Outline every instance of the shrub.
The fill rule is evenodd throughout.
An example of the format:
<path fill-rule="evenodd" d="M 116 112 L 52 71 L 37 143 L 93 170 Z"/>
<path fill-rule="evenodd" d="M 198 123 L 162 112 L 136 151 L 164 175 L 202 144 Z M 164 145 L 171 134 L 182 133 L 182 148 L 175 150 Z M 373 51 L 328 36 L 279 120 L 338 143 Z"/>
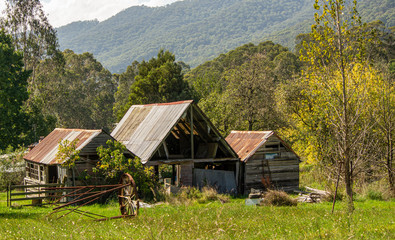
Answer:
<path fill-rule="evenodd" d="M 219 200 L 222 204 L 223 203 L 229 202 L 230 198 L 228 195 L 223 194 L 219 194 L 215 188 L 208 186 L 206 186 L 202 188 L 202 197 L 197 201 L 200 203 L 204 203 L 206 202 Z"/>
<path fill-rule="evenodd" d="M 164 193 L 166 202 L 171 204 L 178 205 L 182 204 L 183 205 L 187 205 L 193 202 L 202 197 L 202 196 L 201 192 L 197 189 L 193 187 L 182 187 L 177 194 L 171 194 L 173 193 L 168 194 Z"/>
<path fill-rule="evenodd" d="M 388 200 L 392 198 L 393 196 L 390 189 L 388 182 L 383 177 L 383 179 L 369 183 L 364 182 L 366 183 L 361 184 L 357 190 L 357 192 L 359 200 L 364 200 L 368 199 L 373 200 Z"/>
<path fill-rule="evenodd" d="M 367 193 L 367 198 L 373 200 L 383 200 L 383 194 L 381 192 L 373 190 L 369 190 Z"/>
<path fill-rule="evenodd" d="M 122 173 L 129 173 L 133 178 L 136 184 L 139 197 L 147 201 L 156 201 L 160 200 L 160 194 L 158 190 L 159 184 L 154 174 L 153 167 L 145 167 L 137 156 L 133 159 L 125 157 L 126 147 L 121 143 L 116 141 L 108 140 L 106 143 L 107 147 L 101 146 L 97 148 L 97 151 L 99 158 L 96 168 L 93 168 L 94 172 L 98 172 L 104 175 L 109 182 L 117 182 Z"/>
<path fill-rule="evenodd" d="M 183 187 L 181 190 L 181 191 L 178 196 L 182 199 L 192 200 L 196 200 L 201 198 L 202 197 L 202 193 L 197 189 L 193 187 Z"/>
<path fill-rule="evenodd" d="M 371 182 L 361 181 L 357 183 L 357 187 L 355 188 L 356 192 L 356 198 L 354 198 L 358 201 L 373 200 L 390 200 L 394 197 L 394 193 L 392 193 L 389 186 L 388 181 L 386 178 L 379 179 L 381 180 Z"/>
<path fill-rule="evenodd" d="M 261 205 L 270 206 L 296 206 L 297 204 L 297 200 L 292 198 L 286 193 L 284 191 L 270 190 L 264 194 L 264 199 L 261 203 Z"/>

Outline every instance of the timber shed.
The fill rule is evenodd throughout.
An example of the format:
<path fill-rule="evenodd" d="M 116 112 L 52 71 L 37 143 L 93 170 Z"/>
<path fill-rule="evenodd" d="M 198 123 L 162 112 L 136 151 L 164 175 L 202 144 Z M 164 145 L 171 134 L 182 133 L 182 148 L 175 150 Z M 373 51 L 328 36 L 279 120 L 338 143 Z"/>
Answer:
<path fill-rule="evenodd" d="M 111 136 L 102 130 L 70 129 L 56 128 L 24 156 L 26 167 L 26 175 L 24 179 L 25 185 L 29 185 L 53 183 L 61 183 L 70 186 L 74 186 L 90 184 L 96 184 L 101 181 L 91 169 L 97 164 L 98 158 L 96 151 L 97 147 L 104 145 L 105 147 L 108 139 L 113 139 Z M 59 141 L 67 140 L 71 142 L 71 141 L 78 139 L 76 146 L 76 150 L 80 150 L 80 161 L 76 162 L 74 169 L 68 169 L 61 166 L 62 162 L 58 162 L 56 159 L 56 155 L 59 147 Z M 88 175 L 91 177 L 88 183 L 83 181 L 87 181 L 84 177 Z M 134 154 L 128 153 L 132 156 Z"/>
<path fill-rule="evenodd" d="M 241 161 L 241 175 L 243 176 L 241 180 L 241 188 L 245 194 L 250 192 L 252 188 L 262 190 L 269 188 L 273 188 L 290 192 L 299 189 L 299 165 L 300 159 L 296 153 L 273 131 L 232 131 L 225 139 L 237 153 Z"/>
<path fill-rule="evenodd" d="M 180 186 L 194 186 L 201 187 L 204 185 L 211 185 L 217 187 L 218 191 L 223 192 L 237 192 L 237 188 L 239 180 L 239 160 L 237 155 L 197 105 L 192 100 L 184 101 L 143 105 L 133 105 L 118 124 L 111 134 L 116 140 L 124 144 L 128 150 L 136 154 L 145 166 L 154 166 L 157 173 L 159 166 L 164 165 L 171 169 L 171 183 Z"/>

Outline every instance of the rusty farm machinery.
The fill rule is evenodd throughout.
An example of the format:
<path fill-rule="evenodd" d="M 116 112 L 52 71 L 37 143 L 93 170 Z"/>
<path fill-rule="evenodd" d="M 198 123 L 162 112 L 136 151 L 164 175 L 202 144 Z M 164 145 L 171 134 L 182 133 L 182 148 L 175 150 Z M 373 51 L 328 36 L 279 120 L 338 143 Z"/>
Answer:
<path fill-rule="evenodd" d="M 119 184 L 109 185 L 80 186 L 70 187 L 63 187 L 45 188 L 48 190 L 62 190 L 69 192 L 55 198 L 53 211 L 49 215 L 57 214 L 60 213 L 61 215 L 57 217 L 57 219 L 61 218 L 71 213 L 76 213 L 93 219 L 97 221 L 109 220 L 110 219 L 123 218 L 137 216 L 139 209 L 139 203 L 136 185 L 133 179 L 129 174 L 125 173 L 120 178 Z M 93 202 L 96 201 L 102 197 L 116 191 L 118 194 L 118 201 L 121 215 L 110 217 L 82 210 L 80 208 Z M 72 199 L 66 203 L 61 201 L 68 198 Z"/>

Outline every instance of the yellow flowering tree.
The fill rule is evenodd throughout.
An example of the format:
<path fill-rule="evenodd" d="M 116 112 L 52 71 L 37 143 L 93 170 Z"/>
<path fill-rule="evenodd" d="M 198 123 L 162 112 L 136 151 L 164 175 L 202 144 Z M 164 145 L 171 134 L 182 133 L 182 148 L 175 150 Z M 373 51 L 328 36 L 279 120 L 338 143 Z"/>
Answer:
<path fill-rule="evenodd" d="M 380 80 L 379 74 L 370 66 L 368 57 L 366 53 L 366 45 L 375 40 L 375 35 L 364 29 L 356 8 L 356 1 L 351 5 L 347 5 L 345 0 L 327 0 L 323 1 L 315 0 L 314 8 L 319 11 L 315 15 L 315 23 L 310 34 L 309 41 L 304 41 L 301 51 L 301 59 L 306 65 L 303 75 L 300 94 L 302 98 L 295 104 L 298 108 L 294 112 L 294 117 L 299 125 L 303 125 L 310 137 L 310 143 L 313 147 L 319 161 L 331 169 L 332 176 L 336 176 L 344 182 L 348 201 L 348 210 L 353 211 L 353 188 L 354 178 L 359 171 L 359 167 L 371 157 L 373 142 L 371 141 L 374 123 L 370 115 L 369 102 L 372 93 Z"/>

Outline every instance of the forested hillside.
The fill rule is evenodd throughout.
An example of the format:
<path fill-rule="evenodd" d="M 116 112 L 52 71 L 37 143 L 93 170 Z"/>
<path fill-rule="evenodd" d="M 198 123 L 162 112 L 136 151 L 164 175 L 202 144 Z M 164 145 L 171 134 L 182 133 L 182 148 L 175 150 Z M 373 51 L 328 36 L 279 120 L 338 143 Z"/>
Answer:
<path fill-rule="evenodd" d="M 311 17 L 314 13 L 313 0 L 185 0 L 163 7 L 154 8 L 142 6 L 129 8 L 103 22 L 94 21 L 76 22 L 57 29 L 61 49 L 71 49 L 77 53 L 90 52 L 112 72 L 123 72 L 130 63 L 135 60 L 149 59 L 157 53 L 160 48 L 168 49 L 175 54 L 178 60 L 183 61 L 194 67 L 202 63 L 243 44 L 251 42 L 256 44 L 265 40 L 270 40 L 292 49 L 294 48 L 294 39 L 300 32 L 309 32 L 312 21 Z M 395 22 L 394 15 L 394 3 L 390 0 L 373 1 L 369 0 L 360 1 L 362 17 L 364 21 L 381 20 L 388 26 L 393 26 Z"/>

